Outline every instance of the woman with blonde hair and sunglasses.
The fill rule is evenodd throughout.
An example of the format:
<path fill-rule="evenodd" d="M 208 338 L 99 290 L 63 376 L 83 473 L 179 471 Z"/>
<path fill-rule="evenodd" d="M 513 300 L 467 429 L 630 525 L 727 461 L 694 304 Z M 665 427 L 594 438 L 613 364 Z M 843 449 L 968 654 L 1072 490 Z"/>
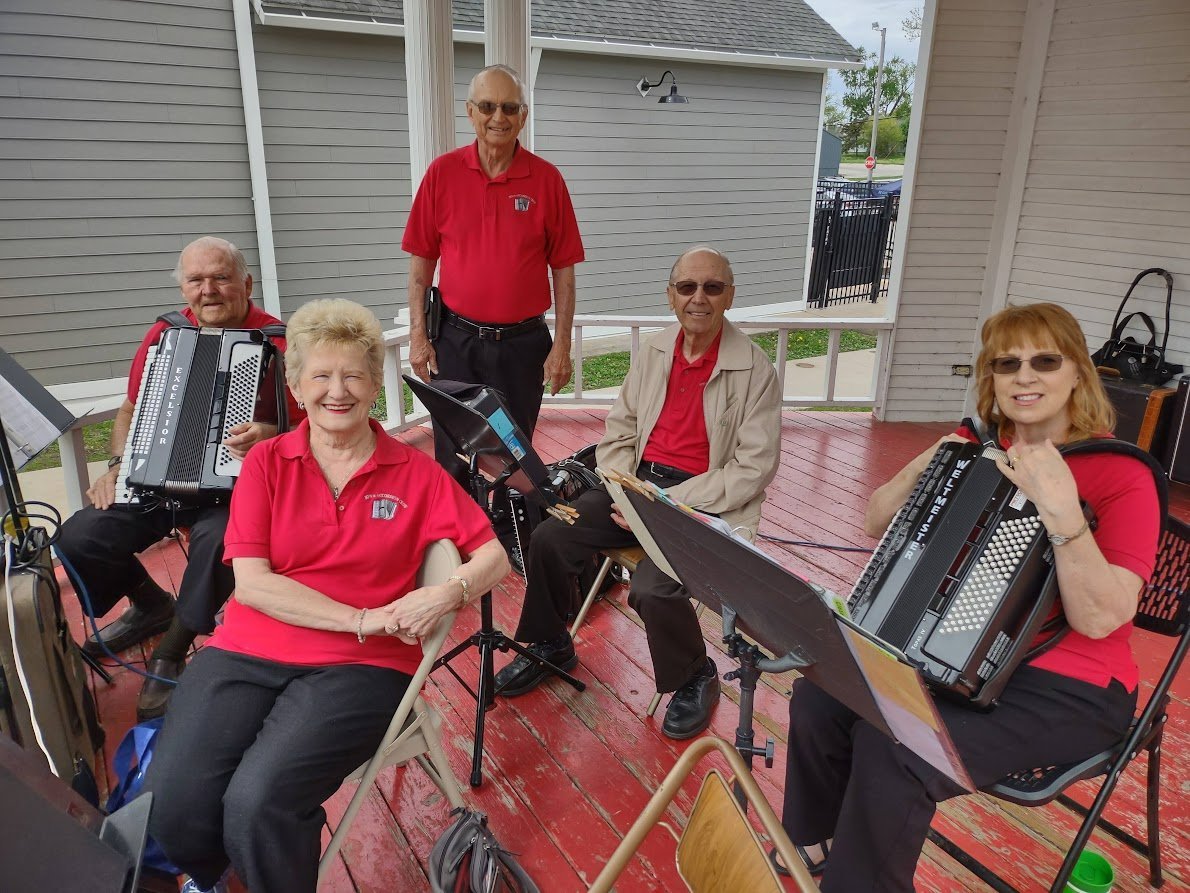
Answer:
<path fill-rule="evenodd" d="M 1007 308 L 985 321 L 977 364 L 977 404 L 980 417 L 994 429 L 1009 458 L 999 468 L 1036 507 L 1053 545 L 1060 605 L 1070 629 L 1055 645 L 1017 668 L 994 710 L 985 713 L 939 699 L 935 703 L 976 785 L 983 787 L 1017 770 L 1082 760 L 1119 740 L 1134 714 L 1138 673 L 1129 642 L 1140 590 L 1152 572 L 1161 523 L 1157 490 L 1148 467 L 1133 457 L 1103 451 L 1063 457 L 1057 448 L 1079 440 L 1109 436 L 1115 417 L 1089 356 L 1081 329 L 1070 313 L 1053 303 Z M 960 787 L 803 678 L 793 689 L 783 822 L 810 869 L 823 872 L 822 891 L 911 891 L 918 858 L 938 802 L 963 793 Z M 908 496 L 941 442 L 980 440 L 962 426 L 933 445 L 872 494 L 865 518 L 865 533 L 879 537 Z M 1083 513 L 1085 501 L 1097 522 L 1093 531 Z"/>

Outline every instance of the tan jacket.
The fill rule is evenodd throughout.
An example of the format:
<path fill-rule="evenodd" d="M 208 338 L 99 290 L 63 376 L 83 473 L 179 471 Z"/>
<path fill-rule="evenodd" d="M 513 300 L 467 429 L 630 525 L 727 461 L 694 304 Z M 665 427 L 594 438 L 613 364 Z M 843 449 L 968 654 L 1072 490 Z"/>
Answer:
<path fill-rule="evenodd" d="M 743 528 L 754 539 L 767 484 L 774 478 L 780 460 L 780 393 L 774 367 L 763 351 L 725 320 L 718 358 L 704 392 L 703 407 L 709 442 L 709 471 L 668 489 L 671 495 L 694 508 L 719 515 L 733 526 Z M 596 449 L 599 467 L 634 474 L 663 406 L 680 326 L 676 323 L 647 340 L 632 365 L 606 422 L 606 433 Z"/>

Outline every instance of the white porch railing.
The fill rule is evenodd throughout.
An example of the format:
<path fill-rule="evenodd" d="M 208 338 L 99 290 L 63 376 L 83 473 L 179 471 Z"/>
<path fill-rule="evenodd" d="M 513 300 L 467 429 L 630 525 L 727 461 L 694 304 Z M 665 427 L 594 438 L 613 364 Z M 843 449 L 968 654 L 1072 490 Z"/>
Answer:
<path fill-rule="evenodd" d="M 777 331 L 776 372 L 783 392 L 782 407 L 870 405 L 874 404 L 879 372 L 886 360 L 893 323 L 884 319 L 759 317 L 732 321 L 744 331 Z M 123 398 L 127 379 L 111 379 L 100 382 L 84 382 L 50 388 L 74 413 L 81 413 L 74 426 L 59 439 L 68 511 L 74 512 L 85 503 L 84 493 L 89 484 L 81 427 L 110 419 Z M 544 397 L 545 406 L 610 406 L 618 396 L 615 388 L 586 391 L 582 374 L 582 358 L 586 356 L 584 335 L 602 338 L 612 334 L 627 335 L 631 356 L 635 359 L 643 335 L 672 323 L 673 316 L 584 316 L 574 319 L 573 349 L 575 364 L 574 392 Z M 406 388 L 400 373 L 411 371 L 407 360 L 409 335 L 407 326 L 386 331 L 384 372 L 387 418 L 381 421 L 388 432 L 399 432 L 428 421 L 428 413 L 415 401 L 412 412 L 405 413 Z M 786 357 L 791 332 L 827 328 L 828 342 L 822 386 L 813 393 L 789 394 L 787 384 L 794 384 Z M 867 390 L 841 397 L 836 393 L 842 332 L 847 330 L 876 331 L 877 345 Z"/>
<path fill-rule="evenodd" d="M 773 331 L 777 332 L 776 371 L 783 395 L 782 406 L 788 408 L 815 406 L 863 406 L 875 403 L 879 371 L 886 359 L 893 324 L 890 320 L 862 318 L 817 318 L 758 317 L 731 321 L 744 331 Z M 586 391 L 582 373 L 582 359 L 586 356 L 584 335 L 595 330 L 601 339 L 610 335 L 628 336 L 630 355 L 634 360 L 640 346 L 642 333 L 649 333 L 672 323 L 673 316 L 584 316 L 575 316 L 573 335 L 574 376 L 572 393 L 545 396 L 544 405 L 556 407 L 601 405 L 610 406 L 616 399 L 618 388 L 602 388 L 594 392 Z M 407 358 L 409 335 L 407 326 L 386 331 L 385 388 L 388 418 L 382 421 L 387 431 L 398 432 L 428 421 L 428 413 L 414 401 L 412 412 L 406 413 L 404 398 L 408 390 L 401 378 L 402 373 L 411 373 Z M 828 332 L 827 352 L 824 358 L 825 374 L 820 388 L 811 393 L 787 393 L 794 382 L 786 359 L 791 332 L 826 328 Z M 868 390 L 842 397 L 836 394 L 842 331 L 874 331 L 878 337 Z"/>

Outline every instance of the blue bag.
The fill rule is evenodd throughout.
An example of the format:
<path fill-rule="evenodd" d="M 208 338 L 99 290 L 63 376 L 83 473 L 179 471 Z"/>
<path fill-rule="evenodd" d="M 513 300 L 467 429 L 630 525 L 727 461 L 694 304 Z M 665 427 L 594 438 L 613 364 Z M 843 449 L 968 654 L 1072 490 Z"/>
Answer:
<path fill-rule="evenodd" d="M 151 762 L 155 744 L 164 719 L 159 717 L 131 727 L 121 741 L 113 757 L 113 767 L 118 780 L 107 801 L 106 810 L 110 814 L 135 799 L 141 793 L 146 772 Z M 159 845 L 150 836 L 146 841 L 142 864 L 169 874 L 178 875 L 182 873 L 166 856 Z"/>

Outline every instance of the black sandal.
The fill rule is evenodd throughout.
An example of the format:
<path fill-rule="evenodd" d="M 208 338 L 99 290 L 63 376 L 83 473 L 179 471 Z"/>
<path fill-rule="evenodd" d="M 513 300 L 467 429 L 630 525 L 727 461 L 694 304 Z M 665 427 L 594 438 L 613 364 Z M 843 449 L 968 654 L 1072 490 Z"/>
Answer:
<path fill-rule="evenodd" d="M 794 844 L 794 849 L 811 876 L 818 876 L 824 872 L 829 854 L 829 846 L 824 842 L 820 844 L 823 851 L 823 857 L 817 861 L 811 858 L 803 845 Z M 792 876 L 790 871 L 780 860 L 778 850 L 773 846 L 769 852 L 769 860 L 778 874 L 787 877 Z"/>

